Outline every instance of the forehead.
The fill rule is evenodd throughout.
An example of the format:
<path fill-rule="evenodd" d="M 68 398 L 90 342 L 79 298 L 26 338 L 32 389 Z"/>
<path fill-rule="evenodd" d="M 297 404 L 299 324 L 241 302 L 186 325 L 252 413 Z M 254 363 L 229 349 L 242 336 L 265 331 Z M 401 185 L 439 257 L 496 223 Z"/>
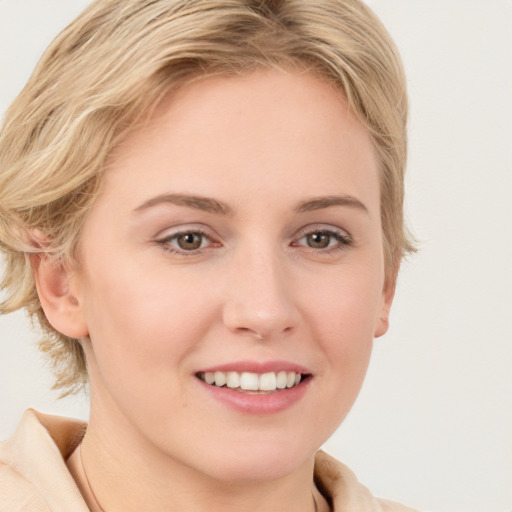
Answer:
<path fill-rule="evenodd" d="M 291 182 L 305 190 L 321 188 L 322 182 L 343 177 L 346 189 L 364 188 L 369 179 L 376 181 L 377 166 L 372 143 L 366 130 L 351 111 L 342 93 L 329 83 L 308 72 L 269 69 L 254 71 L 245 75 L 204 77 L 182 87 L 160 103 L 146 123 L 132 132 L 113 152 L 106 175 L 106 183 L 115 181 L 118 191 L 137 175 L 146 177 L 137 189 L 140 194 L 162 192 L 161 188 L 170 187 L 179 192 L 209 193 L 209 181 L 213 179 L 218 183 L 245 184 L 247 188 L 272 187 L 286 191 Z M 318 190 L 319 195 L 327 190 Z"/>

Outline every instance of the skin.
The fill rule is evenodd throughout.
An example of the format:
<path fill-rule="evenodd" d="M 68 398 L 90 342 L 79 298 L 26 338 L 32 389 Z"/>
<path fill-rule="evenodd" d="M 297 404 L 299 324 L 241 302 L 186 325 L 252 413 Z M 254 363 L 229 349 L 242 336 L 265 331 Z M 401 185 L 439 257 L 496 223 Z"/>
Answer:
<path fill-rule="evenodd" d="M 91 406 L 90 424 L 82 446 L 82 455 L 93 490 L 105 511 L 166 510 L 194 511 L 275 510 L 313 511 L 312 492 L 316 495 L 320 511 L 329 509 L 312 484 L 314 453 L 342 422 L 356 398 L 368 366 L 373 340 L 386 332 L 393 292 L 385 289 L 377 161 L 368 134 L 348 108 L 339 91 L 308 72 L 260 70 L 244 76 L 204 78 L 185 87 L 162 104 L 149 122 L 132 133 L 112 154 L 101 195 L 88 214 L 81 237 L 77 267 L 55 267 L 43 259 L 35 266 L 38 288 L 47 317 L 60 332 L 84 339 L 90 382 Z M 202 369 L 239 360 L 261 361 L 282 360 L 305 366 L 312 375 L 304 396 L 286 410 L 267 415 L 243 414 L 212 398 L 194 374 Z M 230 209 L 230 215 L 154 199 L 164 194 L 184 194 L 216 199 Z M 203 231 L 197 251 L 183 250 L 173 234 Z M 317 204 L 298 212 L 298 205 L 313 199 L 333 196 L 354 198 L 346 204 Z M 312 244 L 320 236 L 327 248 Z"/>

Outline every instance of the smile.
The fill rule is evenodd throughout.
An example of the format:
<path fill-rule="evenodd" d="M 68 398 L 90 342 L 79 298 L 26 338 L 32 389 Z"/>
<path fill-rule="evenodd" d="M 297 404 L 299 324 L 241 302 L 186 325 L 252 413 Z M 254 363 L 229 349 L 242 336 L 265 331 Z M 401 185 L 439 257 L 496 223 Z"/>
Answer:
<path fill-rule="evenodd" d="M 213 372 L 199 372 L 196 376 L 205 383 L 217 387 L 225 387 L 242 392 L 273 392 L 296 387 L 307 376 L 293 371 L 285 371 L 260 373 L 227 371 L 217 371 Z"/>

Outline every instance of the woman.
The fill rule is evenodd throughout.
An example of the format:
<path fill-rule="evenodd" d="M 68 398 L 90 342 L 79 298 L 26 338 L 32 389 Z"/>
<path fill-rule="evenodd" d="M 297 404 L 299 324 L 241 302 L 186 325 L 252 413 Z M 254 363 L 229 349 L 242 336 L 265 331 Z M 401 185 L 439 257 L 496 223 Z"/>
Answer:
<path fill-rule="evenodd" d="M 28 411 L 16 434 L 0 446 L 2 510 L 118 510 L 405 511 L 409 508 L 374 498 L 346 467 L 318 450 L 344 419 L 359 392 L 369 360 L 373 338 L 385 334 L 400 260 L 411 248 L 403 223 L 403 176 L 405 164 L 407 100 L 401 64 L 390 38 L 373 14 L 359 1 L 124 1 L 96 1 L 52 43 L 28 84 L 9 110 L 0 138 L 0 240 L 7 259 L 3 313 L 24 307 L 36 317 L 47 335 L 41 345 L 56 368 L 56 386 L 69 393 L 88 383 L 91 400 L 89 425 Z"/>

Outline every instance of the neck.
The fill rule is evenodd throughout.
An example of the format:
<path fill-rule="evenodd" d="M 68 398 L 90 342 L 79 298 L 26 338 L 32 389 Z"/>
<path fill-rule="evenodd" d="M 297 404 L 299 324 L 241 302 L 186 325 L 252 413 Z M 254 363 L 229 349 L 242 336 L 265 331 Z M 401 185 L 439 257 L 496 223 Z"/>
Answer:
<path fill-rule="evenodd" d="M 204 474 L 177 461 L 168 455 L 162 453 L 153 445 L 117 423 L 114 429 L 104 422 L 98 423 L 91 410 L 91 421 L 81 447 L 82 462 L 85 472 L 81 471 L 74 475 L 90 509 L 96 512 L 103 512 L 150 510 L 157 512 L 171 510 L 202 512 L 227 512 L 243 510 L 258 512 L 273 510 L 293 510 L 299 512 L 323 512 L 328 510 L 327 504 L 313 484 L 314 459 L 308 460 L 291 474 L 278 479 L 253 481 L 227 481 Z"/>

